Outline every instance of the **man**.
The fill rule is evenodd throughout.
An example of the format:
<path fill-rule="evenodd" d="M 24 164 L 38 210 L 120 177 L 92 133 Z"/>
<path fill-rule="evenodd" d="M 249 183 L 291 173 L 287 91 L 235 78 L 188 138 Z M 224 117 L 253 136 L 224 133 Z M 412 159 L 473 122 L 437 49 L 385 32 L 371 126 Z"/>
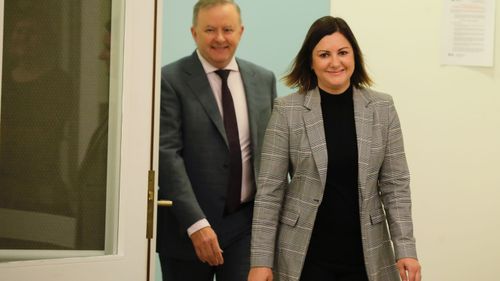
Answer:
<path fill-rule="evenodd" d="M 276 94 L 275 74 L 254 64 L 234 57 L 235 52 L 243 32 L 239 7 L 231 0 L 200 0 L 194 6 L 191 32 L 198 49 L 192 54 L 164 67 L 162 71 L 162 86 L 160 132 L 159 179 L 159 198 L 174 200 L 173 208 L 158 210 L 158 246 L 164 279 L 170 281 L 183 280 L 212 281 L 215 274 L 218 281 L 231 281 L 246 280 L 249 267 L 249 252 L 254 193 L 262 140 Z"/>

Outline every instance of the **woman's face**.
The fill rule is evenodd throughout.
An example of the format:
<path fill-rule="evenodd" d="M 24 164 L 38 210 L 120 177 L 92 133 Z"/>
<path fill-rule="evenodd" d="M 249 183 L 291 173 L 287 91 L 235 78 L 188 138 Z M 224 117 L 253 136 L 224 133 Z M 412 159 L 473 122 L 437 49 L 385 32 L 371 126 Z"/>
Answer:
<path fill-rule="evenodd" d="M 318 43 L 313 50 L 312 55 L 312 68 L 316 75 L 318 80 L 318 86 L 322 89 L 332 94 L 339 94 L 347 90 L 350 85 L 350 79 L 353 74 L 355 66 L 354 53 L 351 45 L 347 39 L 339 31 L 332 34 L 324 36 Z"/>

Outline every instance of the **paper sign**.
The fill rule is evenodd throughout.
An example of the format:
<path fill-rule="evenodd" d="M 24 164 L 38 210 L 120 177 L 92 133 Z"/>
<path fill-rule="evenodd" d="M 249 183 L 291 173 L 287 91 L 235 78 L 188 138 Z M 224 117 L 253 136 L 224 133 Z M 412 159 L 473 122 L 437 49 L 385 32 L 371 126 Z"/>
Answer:
<path fill-rule="evenodd" d="M 442 35 L 442 64 L 453 65 L 484 66 L 493 66 L 494 56 L 494 34 L 495 12 L 495 0 L 444 0 Z"/>

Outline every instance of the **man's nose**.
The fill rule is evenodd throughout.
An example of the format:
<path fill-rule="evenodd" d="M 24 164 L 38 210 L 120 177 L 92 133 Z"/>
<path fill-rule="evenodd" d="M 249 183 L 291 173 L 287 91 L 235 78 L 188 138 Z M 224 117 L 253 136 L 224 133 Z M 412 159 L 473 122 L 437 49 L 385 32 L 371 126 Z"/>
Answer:
<path fill-rule="evenodd" d="M 218 31 L 216 35 L 216 40 L 220 42 L 221 41 L 225 41 L 225 39 L 223 31 Z"/>

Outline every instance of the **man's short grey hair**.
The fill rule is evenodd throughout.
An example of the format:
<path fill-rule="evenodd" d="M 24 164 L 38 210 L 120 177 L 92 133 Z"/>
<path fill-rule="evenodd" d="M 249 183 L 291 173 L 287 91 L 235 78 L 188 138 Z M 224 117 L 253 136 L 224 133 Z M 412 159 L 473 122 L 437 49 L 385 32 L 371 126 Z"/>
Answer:
<path fill-rule="evenodd" d="M 193 10 L 193 14 L 192 23 L 193 27 L 197 25 L 197 17 L 201 9 L 209 8 L 218 5 L 222 5 L 229 4 L 234 5 L 238 13 L 240 20 L 240 24 L 241 22 L 241 11 L 239 6 L 235 1 L 231 0 L 199 0 L 194 6 Z"/>

